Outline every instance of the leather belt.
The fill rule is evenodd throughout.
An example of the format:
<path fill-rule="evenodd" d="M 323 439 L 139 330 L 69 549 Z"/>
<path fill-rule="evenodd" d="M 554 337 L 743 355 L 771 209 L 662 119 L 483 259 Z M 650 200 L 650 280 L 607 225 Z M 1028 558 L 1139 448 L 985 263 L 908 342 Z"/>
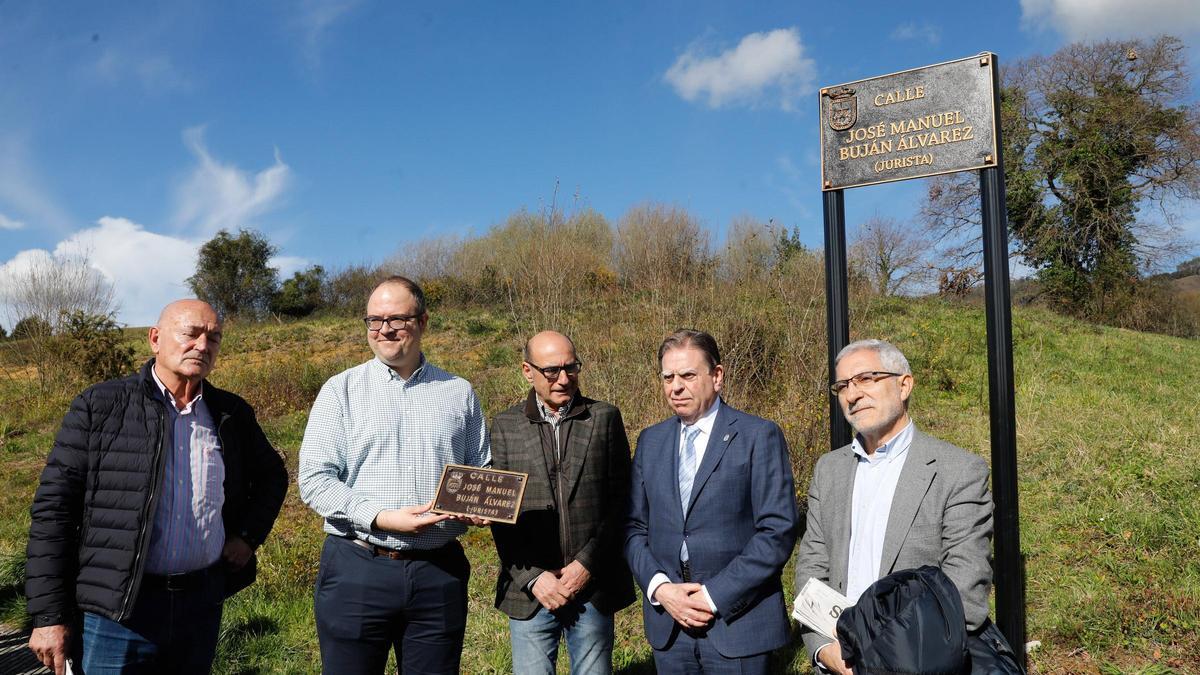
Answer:
<path fill-rule="evenodd" d="M 436 549 L 409 549 L 399 550 L 373 544 L 360 539 L 353 538 L 352 543 L 371 552 L 374 557 L 383 557 L 393 560 L 429 560 L 442 559 L 449 551 L 447 544 Z"/>
<path fill-rule="evenodd" d="M 213 567 L 209 567 L 185 573 L 162 575 L 144 574 L 142 580 L 142 587 L 147 588 L 152 588 L 160 590 L 175 591 L 191 590 L 197 588 L 202 587 L 212 573 Z"/>

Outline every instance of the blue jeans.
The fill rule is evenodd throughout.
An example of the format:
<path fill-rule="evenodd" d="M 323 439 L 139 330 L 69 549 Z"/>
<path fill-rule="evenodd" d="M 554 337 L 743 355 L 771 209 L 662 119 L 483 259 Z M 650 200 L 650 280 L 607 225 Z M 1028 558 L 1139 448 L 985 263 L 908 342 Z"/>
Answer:
<path fill-rule="evenodd" d="M 534 616 L 527 620 L 510 619 L 510 628 L 514 675 L 554 675 L 560 638 L 565 631 L 571 674 L 576 675 L 609 675 L 612 670 L 612 654 L 614 639 L 614 620 L 612 615 L 606 615 L 599 611 L 590 603 L 570 603 L 554 613 L 540 607 Z"/>
<path fill-rule="evenodd" d="M 120 623 L 89 612 L 84 614 L 81 658 L 75 671 L 78 675 L 129 675 L 163 673 L 177 675 L 209 673 L 215 653 L 221 619 L 225 574 L 214 566 L 209 572 L 200 574 L 182 588 L 166 587 L 148 576 L 144 579 L 131 615 Z"/>

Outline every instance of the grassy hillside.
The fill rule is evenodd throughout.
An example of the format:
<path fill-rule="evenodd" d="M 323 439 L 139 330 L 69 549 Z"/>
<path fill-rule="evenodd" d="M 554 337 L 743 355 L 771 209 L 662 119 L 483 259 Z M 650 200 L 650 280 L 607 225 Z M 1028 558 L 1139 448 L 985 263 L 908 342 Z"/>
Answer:
<path fill-rule="evenodd" d="M 1017 308 L 1014 316 L 1022 543 L 1027 559 L 1029 637 L 1044 644 L 1032 657 L 1037 672 L 1200 672 L 1200 513 L 1192 505 L 1200 480 L 1200 411 L 1193 388 L 1200 370 L 1200 342 L 1094 327 L 1038 310 Z M 933 300 L 892 300 L 870 303 L 853 318 L 853 336 L 890 338 L 910 356 L 918 380 L 911 413 L 923 429 L 987 457 L 988 451 L 985 321 L 981 309 Z M 294 484 L 273 534 L 261 551 L 260 582 L 227 604 L 217 672 L 318 672 L 319 666 L 311 602 L 321 536 L 319 519 L 299 501 Z M 369 356 L 357 320 L 317 319 L 295 324 L 230 325 L 214 382 L 240 392 L 255 405 L 264 427 L 293 472 L 310 402 L 326 377 Z M 739 312 L 734 317 L 696 313 L 679 320 L 713 328 L 728 353 L 731 402 L 780 422 L 789 437 L 801 500 L 812 460 L 824 450 L 823 358 L 811 349 L 788 351 L 791 339 L 822 345 L 822 335 L 801 335 L 792 309 L 783 334 L 766 331 L 778 317 Z M 0 459 L 0 619 L 17 626 L 25 619 L 20 591 L 29 502 L 69 392 L 38 393 L 31 372 L 0 344 Z M 640 428 L 667 415 L 653 378 L 653 351 L 658 339 L 676 325 L 654 312 L 654 298 L 641 298 L 616 309 L 599 301 L 564 319 L 582 348 L 584 391 L 620 405 L 633 439 Z M 473 381 L 489 416 L 515 401 L 525 390 L 517 369 L 523 330 L 503 312 L 463 308 L 435 310 L 425 349 L 429 359 Z M 464 672 L 508 672 L 507 624 L 491 604 L 497 562 L 488 532 L 475 529 L 464 539 L 473 568 Z M 619 614 L 616 660 L 623 673 L 652 671 L 636 606 Z M 778 656 L 779 672 L 806 671 L 797 638 L 795 650 Z M 784 358 L 765 362 L 754 355 L 794 353 L 784 380 Z M 822 323 L 820 314 L 803 320 L 809 329 Z M 130 332 L 143 354 L 141 333 Z"/>

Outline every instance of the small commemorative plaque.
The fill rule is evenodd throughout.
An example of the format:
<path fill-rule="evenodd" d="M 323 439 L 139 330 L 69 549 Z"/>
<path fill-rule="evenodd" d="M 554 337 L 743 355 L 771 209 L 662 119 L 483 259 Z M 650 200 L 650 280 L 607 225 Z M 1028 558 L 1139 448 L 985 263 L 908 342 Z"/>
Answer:
<path fill-rule="evenodd" d="M 461 465 L 447 465 L 444 469 L 434 500 L 433 513 L 473 516 L 513 525 L 517 520 L 529 474 Z"/>
<path fill-rule="evenodd" d="M 820 103 L 822 166 L 822 190 L 832 190 L 996 166 L 997 126 L 993 70 L 996 56 L 987 52 L 967 58 L 820 89 Z"/>

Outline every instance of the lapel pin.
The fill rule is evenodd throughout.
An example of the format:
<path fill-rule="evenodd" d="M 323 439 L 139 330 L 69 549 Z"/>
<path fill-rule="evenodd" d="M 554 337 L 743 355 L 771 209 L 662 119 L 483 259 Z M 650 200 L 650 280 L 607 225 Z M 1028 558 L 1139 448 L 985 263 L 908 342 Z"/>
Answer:
<path fill-rule="evenodd" d="M 730 439 L 730 435 L 728 434 L 726 434 L 723 439 L 723 442 L 728 442 Z"/>

